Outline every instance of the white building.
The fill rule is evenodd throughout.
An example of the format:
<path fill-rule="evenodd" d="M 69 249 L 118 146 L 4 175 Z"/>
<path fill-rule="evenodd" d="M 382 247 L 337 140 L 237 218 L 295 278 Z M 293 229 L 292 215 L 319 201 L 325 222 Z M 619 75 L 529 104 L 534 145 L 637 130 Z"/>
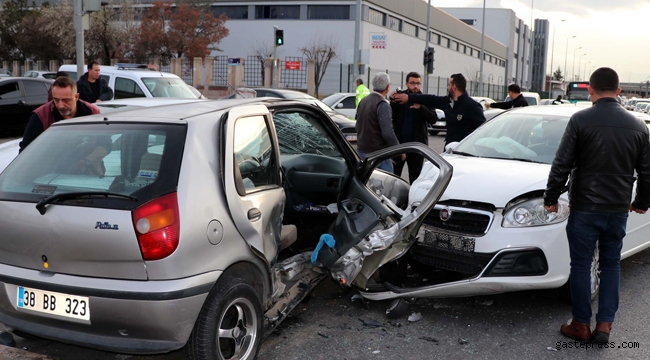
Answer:
<path fill-rule="evenodd" d="M 530 89 L 532 85 L 531 72 L 531 67 L 532 36 L 530 27 L 516 16 L 515 12 L 510 9 L 496 9 L 492 8 L 485 11 L 485 34 L 490 37 L 503 44 L 507 47 L 507 79 L 506 84 L 515 83 L 519 85 L 524 89 Z M 441 8 L 441 10 L 450 14 L 478 30 L 482 28 L 483 8 Z"/>
<path fill-rule="evenodd" d="M 304 56 L 299 49 L 317 41 L 334 41 L 338 56 L 330 63 L 326 76 L 321 85 L 321 94 L 350 90 L 354 88 L 353 79 L 349 80 L 347 65 L 353 63 L 354 51 L 355 18 L 357 11 L 355 0 L 268 0 L 264 1 L 248 0 L 233 1 L 215 0 L 211 11 L 216 15 L 223 13 L 230 17 L 226 24 L 231 33 L 218 46 L 221 51 L 212 54 L 233 57 L 246 57 L 254 54 L 255 48 L 266 47 L 272 49 L 275 39 L 274 26 L 284 30 L 284 46 L 278 47 L 278 58 L 290 60 Z M 371 69 L 370 74 L 388 70 L 394 87 L 403 86 L 402 75 L 412 71 L 423 73 L 423 54 L 426 36 L 427 3 L 421 0 L 362 0 L 362 11 L 360 55 L 361 62 Z M 435 68 L 432 75 L 442 79 L 439 88 L 435 78 L 431 80 L 429 93 L 440 93 L 446 91 L 446 78 L 455 73 L 461 73 L 470 81 L 477 81 L 480 65 L 481 32 L 437 8 L 431 7 L 431 44 L 435 50 Z M 507 47 L 495 39 L 485 36 L 484 83 L 497 84 L 497 79 L 501 79 L 501 85 L 506 84 Z M 369 77 L 367 72 L 362 78 Z"/>

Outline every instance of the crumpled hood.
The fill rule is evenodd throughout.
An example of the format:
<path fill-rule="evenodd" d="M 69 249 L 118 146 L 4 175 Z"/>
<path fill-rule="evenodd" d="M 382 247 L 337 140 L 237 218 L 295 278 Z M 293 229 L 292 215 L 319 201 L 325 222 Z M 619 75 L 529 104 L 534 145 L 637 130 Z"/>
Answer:
<path fill-rule="evenodd" d="M 498 208 L 502 208 L 512 199 L 527 192 L 545 189 L 551 166 L 547 164 L 529 163 L 511 160 L 476 158 L 454 155 L 446 155 L 442 156 L 453 166 L 453 176 L 445 192 L 440 200 L 454 199 L 459 200 L 477 201 L 492 204 Z"/>

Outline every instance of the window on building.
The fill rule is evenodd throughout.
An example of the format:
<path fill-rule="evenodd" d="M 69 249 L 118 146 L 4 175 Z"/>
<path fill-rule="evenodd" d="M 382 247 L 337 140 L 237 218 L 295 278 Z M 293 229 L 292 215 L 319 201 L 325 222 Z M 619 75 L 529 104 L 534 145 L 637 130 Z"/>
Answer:
<path fill-rule="evenodd" d="M 423 28 L 419 28 L 418 31 L 418 38 L 425 40 L 427 40 L 427 31 Z"/>
<path fill-rule="evenodd" d="M 385 25 L 384 17 L 385 19 L 385 14 L 381 12 L 371 8 L 370 7 L 369 12 L 368 21 L 375 24 L 383 26 Z"/>
<path fill-rule="evenodd" d="M 350 19 L 350 5 L 309 5 L 308 8 L 308 19 L 340 19 L 345 20 Z"/>
<path fill-rule="evenodd" d="M 465 54 L 467 54 L 467 47 L 466 45 L 462 45 L 462 52 Z"/>
<path fill-rule="evenodd" d="M 222 14 L 226 16 L 231 19 L 248 19 L 248 6 L 212 6 L 211 8 L 213 16 L 218 17 Z"/>
<path fill-rule="evenodd" d="M 431 42 L 440 45 L 442 45 L 442 37 L 439 35 L 432 32 L 431 33 Z"/>
<path fill-rule="evenodd" d="M 300 19 L 300 6 L 288 5 L 265 5 L 261 6 L 256 6 L 256 19 Z"/>
<path fill-rule="evenodd" d="M 405 34 L 413 36 L 416 36 L 416 31 L 417 27 L 415 25 L 405 22 L 403 22 L 402 27 L 402 32 Z"/>
<path fill-rule="evenodd" d="M 478 20 L 474 19 L 459 19 L 463 22 L 471 26 L 472 26 L 476 25 L 476 21 Z"/>
<path fill-rule="evenodd" d="M 451 49 L 455 51 L 458 51 L 458 46 L 459 46 L 458 42 L 454 41 L 451 41 Z"/>
<path fill-rule="evenodd" d="M 446 38 L 447 37 L 442 37 L 442 43 L 439 45 L 443 45 L 441 46 L 449 48 L 450 46 L 450 39 Z"/>
<path fill-rule="evenodd" d="M 396 31 L 400 31 L 401 25 L 401 20 L 392 16 L 389 16 L 388 25 L 389 28 Z"/>

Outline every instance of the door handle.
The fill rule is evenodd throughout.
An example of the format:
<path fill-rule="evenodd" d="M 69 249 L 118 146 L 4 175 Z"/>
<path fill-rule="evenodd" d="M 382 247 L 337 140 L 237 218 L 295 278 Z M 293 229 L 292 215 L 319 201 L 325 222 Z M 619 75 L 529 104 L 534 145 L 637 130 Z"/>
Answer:
<path fill-rule="evenodd" d="M 23 106 L 27 105 L 26 104 L 24 100 L 19 100 L 17 104 Z"/>
<path fill-rule="evenodd" d="M 260 219 L 262 214 L 260 210 L 256 208 L 255 208 L 248 210 L 248 219 L 251 221 L 256 221 Z"/>

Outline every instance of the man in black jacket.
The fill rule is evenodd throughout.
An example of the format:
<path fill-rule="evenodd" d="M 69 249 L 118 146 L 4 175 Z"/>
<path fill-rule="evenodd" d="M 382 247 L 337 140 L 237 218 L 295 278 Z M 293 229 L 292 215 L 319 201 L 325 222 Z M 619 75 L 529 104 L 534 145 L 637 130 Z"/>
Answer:
<path fill-rule="evenodd" d="M 452 74 L 449 80 L 447 89 L 448 91 L 448 96 L 441 96 L 422 94 L 405 94 L 393 93 L 391 96 L 397 103 L 402 104 L 411 103 L 425 105 L 431 108 L 437 108 L 444 111 L 446 119 L 446 132 L 445 143 L 459 142 L 481 125 L 486 121 L 482 106 L 471 98 L 466 92 L 466 80 L 462 74 Z"/>
<path fill-rule="evenodd" d="M 565 187 L 570 174 L 569 193 L 570 214 L 566 228 L 571 260 L 570 284 L 573 318 L 570 324 L 562 325 L 560 331 L 565 336 L 582 341 L 594 340 L 600 343 L 607 343 L 619 302 L 620 268 L 620 256 L 629 211 L 644 214 L 650 205 L 650 138 L 647 126 L 619 105 L 616 99 L 621 90 L 617 73 L 609 68 L 599 68 L 591 75 L 589 91 L 594 106 L 574 114 L 569 121 L 552 164 L 544 197 L 545 209 L 552 214 L 559 210 L 558 200 Z M 592 334 L 590 329 L 591 315 L 591 268 L 596 244 L 599 250 L 600 283 L 598 312 L 596 316 L 597 325 Z M 637 173 L 637 189 L 634 201 L 630 204 L 635 178 L 635 169 Z"/>
<path fill-rule="evenodd" d="M 486 108 L 491 108 L 508 109 L 520 107 L 524 107 L 529 105 L 527 101 L 521 93 L 520 87 L 516 84 L 512 84 L 508 86 L 508 94 L 511 100 L 503 102 L 496 102 L 491 104 L 486 102 Z"/>
<path fill-rule="evenodd" d="M 436 113 L 425 106 L 419 104 L 409 103 L 401 105 L 391 101 L 393 120 L 393 127 L 396 135 L 400 143 L 415 142 L 419 142 L 428 145 L 428 130 L 427 123 L 434 124 L 438 119 Z M 409 179 L 411 183 L 419 177 L 423 165 L 424 159 L 421 155 L 409 152 L 406 156 L 406 163 L 408 163 Z M 407 94 L 421 94 L 420 88 L 422 84 L 422 77 L 416 72 L 410 72 L 406 77 Z M 397 176 L 401 176 L 405 162 L 398 157 L 394 159 L 395 161 L 394 172 Z"/>
<path fill-rule="evenodd" d="M 88 69 L 87 73 L 80 77 L 77 83 L 77 87 L 80 99 L 90 103 L 101 101 L 111 100 L 113 97 L 113 90 L 108 85 L 106 81 L 100 77 L 100 66 L 98 62 L 94 61 L 90 61 L 88 64 Z"/>

